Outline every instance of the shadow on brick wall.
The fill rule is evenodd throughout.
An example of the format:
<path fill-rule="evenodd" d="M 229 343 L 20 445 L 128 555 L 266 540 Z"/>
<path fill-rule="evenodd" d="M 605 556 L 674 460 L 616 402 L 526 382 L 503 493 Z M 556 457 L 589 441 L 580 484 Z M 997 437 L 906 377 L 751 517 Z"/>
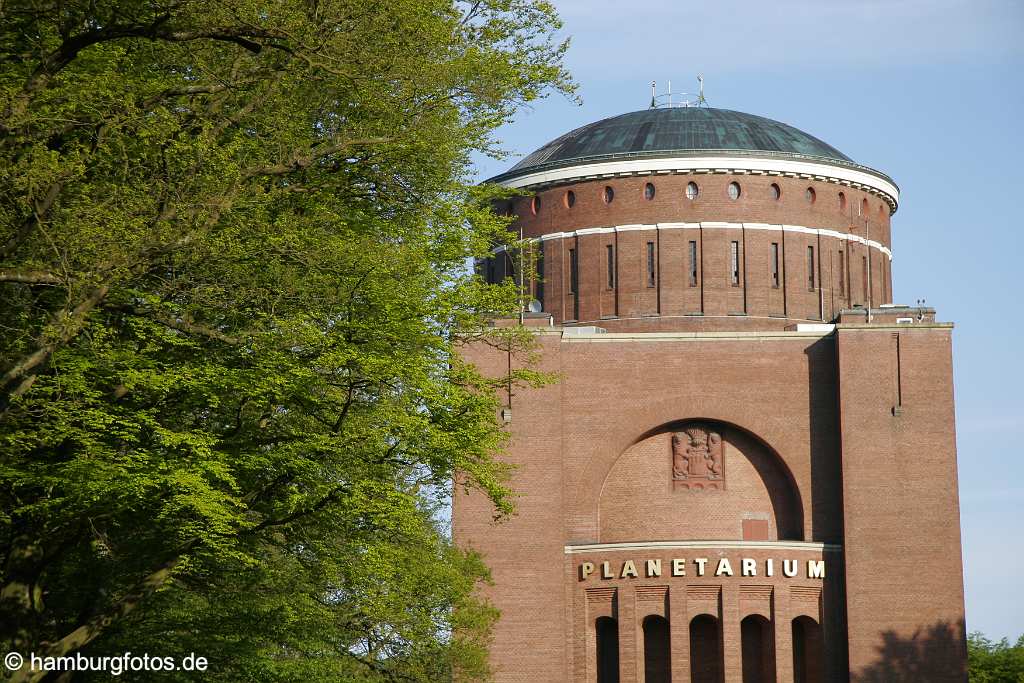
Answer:
<path fill-rule="evenodd" d="M 918 631 L 912 637 L 901 637 L 891 631 L 883 632 L 882 642 L 878 647 L 878 661 L 858 671 L 851 671 L 851 683 L 872 683 L 967 682 L 966 626 L 962 620 L 956 623 L 943 621 Z"/>

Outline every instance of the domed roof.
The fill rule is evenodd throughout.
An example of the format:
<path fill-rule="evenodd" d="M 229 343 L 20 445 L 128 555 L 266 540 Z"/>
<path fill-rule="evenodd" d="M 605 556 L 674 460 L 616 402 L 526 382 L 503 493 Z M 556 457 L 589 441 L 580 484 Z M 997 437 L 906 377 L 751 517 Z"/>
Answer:
<path fill-rule="evenodd" d="M 580 127 L 548 143 L 526 157 L 498 179 L 504 179 L 544 168 L 571 166 L 581 163 L 630 158 L 680 156 L 698 152 L 702 155 L 746 155 L 762 153 L 772 156 L 824 161 L 844 165 L 853 164 L 851 159 L 823 141 L 784 123 L 758 116 L 729 110 L 703 107 L 672 107 L 641 110 L 605 119 Z"/>

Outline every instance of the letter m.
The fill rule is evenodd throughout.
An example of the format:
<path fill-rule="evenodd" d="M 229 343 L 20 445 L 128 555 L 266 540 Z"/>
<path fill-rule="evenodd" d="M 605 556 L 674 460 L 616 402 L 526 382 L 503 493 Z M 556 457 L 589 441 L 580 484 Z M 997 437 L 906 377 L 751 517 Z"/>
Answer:
<path fill-rule="evenodd" d="M 824 560 L 819 560 L 817 561 L 808 561 L 807 566 L 807 574 L 808 578 L 824 578 L 825 574 L 825 564 Z"/>

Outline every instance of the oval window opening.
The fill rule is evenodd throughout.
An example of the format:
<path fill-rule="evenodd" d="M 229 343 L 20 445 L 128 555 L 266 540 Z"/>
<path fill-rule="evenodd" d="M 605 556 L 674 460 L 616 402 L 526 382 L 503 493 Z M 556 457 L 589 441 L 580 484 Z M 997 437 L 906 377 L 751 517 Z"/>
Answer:
<path fill-rule="evenodd" d="M 735 182 L 731 182 L 728 186 L 728 195 L 730 199 L 735 200 L 739 198 L 741 194 L 741 190 L 739 184 Z"/>
<path fill-rule="evenodd" d="M 686 189 L 686 195 L 689 200 L 694 200 L 698 197 L 699 193 L 699 189 L 698 185 L 694 182 L 688 182 Z"/>
<path fill-rule="evenodd" d="M 603 193 L 603 198 L 605 203 L 611 203 L 614 198 L 614 190 L 609 186 L 605 186 Z"/>
<path fill-rule="evenodd" d="M 644 190 L 644 196 L 646 200 L 652 200 L 655 195 L 655 186 L 651 183 L 646 183 Z"/>

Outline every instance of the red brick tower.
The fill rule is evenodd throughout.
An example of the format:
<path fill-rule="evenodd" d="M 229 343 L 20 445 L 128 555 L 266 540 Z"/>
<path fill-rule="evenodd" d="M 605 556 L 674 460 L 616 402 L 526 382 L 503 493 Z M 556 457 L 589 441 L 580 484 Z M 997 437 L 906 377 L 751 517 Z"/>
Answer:
<path fill-rule="evenodd" d="M 530 239 L 536 265 L 524 277 L 543 312 L 528 316 L 542 348 L 542 368 L 560 373 L 559 384 L 515 394 L 508 412 L 519 514 L 496 525 L 482 496 L 457 494 L 453 514 L 455 540 L 484 554 L 496 581 L 488 596 L 502 612 L 491 652 L 496 681 L 648 681 L 966 681 L 950 325 L 936 322 L 933 309 L 892 305 L 890 219 L 898 205 L 898 188 L 887 175 L 855 163 L 832 147 L 790 126 L 747 114 L 699 106 L 638 111 L 586 125 L 551 142 L 493 180 L 525 194 L 500 208 L 518 216 L 513 230 Z M 517 256 L 500 248 L 482 267 L 491 281 L 520 276 Z M 507 372 L 509 359 L 490 348 L 476 347 L 468 356 L 495 377 Z"/>

